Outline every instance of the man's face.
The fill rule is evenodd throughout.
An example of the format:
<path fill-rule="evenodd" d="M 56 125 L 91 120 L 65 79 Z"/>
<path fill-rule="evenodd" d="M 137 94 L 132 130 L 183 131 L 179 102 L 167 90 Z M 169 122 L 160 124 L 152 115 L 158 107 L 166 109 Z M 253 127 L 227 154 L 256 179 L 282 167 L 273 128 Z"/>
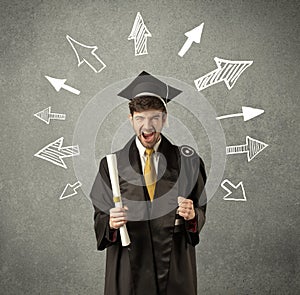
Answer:
<path fill-rule="evenodd" d="M 159 110 L 156 110 L 148 110 L 141 112 L 134 112 L 133 116 L 129 116 L 134 130 L 141 142 L 146 148 L 153 148 L 156 143 L 160 137 L 160 133 L 165 123 L 166 119 L 166 114 Z"/>

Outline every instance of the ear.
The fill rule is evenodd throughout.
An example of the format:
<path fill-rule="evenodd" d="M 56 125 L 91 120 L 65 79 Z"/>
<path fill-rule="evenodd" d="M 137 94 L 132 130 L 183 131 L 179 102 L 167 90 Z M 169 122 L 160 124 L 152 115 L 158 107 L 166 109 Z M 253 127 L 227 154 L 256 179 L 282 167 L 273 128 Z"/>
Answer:
<path fill-rule="evenodd" d="M 163 113 L 162 119 L 163 125 L 164 126 L 167 121 L 167 113 Z"/>
<path fill-rule="evenodd" d="M 128 116 L 129 122 L 130 120 L 131 125 L 133 125 L 133 118 L 131 114 L 129 114 Z"/>

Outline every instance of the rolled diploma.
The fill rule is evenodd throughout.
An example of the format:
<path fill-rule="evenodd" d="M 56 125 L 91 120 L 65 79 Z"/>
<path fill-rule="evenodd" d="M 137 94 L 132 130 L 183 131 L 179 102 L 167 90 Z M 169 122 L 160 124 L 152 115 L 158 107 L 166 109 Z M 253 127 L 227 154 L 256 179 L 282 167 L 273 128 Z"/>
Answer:
<path fill-rule="evenodd" d="M 115 205 L 115 207 L 119 208 L 123 208 L 122 202 L 119 184 L 118 177 L 117 162 L 116 155 L 114 154 L 110 154 L 106 156 L 107 160 L 110 177 L 112 187 L 112 191 Z M 122 246 L 127 246 L 130 244 L 130 240 L 126 226 L 127 225 L 124 225 L 119 228 L 120 230 L 120 234 L 121 238 Z"/>

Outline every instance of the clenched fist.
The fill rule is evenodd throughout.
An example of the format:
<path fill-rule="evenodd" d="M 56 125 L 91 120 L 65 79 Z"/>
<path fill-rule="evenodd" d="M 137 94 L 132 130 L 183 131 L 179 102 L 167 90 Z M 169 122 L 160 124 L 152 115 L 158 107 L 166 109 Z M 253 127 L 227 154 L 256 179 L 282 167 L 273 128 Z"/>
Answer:
<path fill-rule="evenodd" d="M 114 208 L 110 209 L 110 214 L 109 225 L 111 229 L 118 229 L 122 226 L 127 223 L 127 216 L 126 212 L 128 209 L 126 206 L 122 208 Z"/>
<path fill-rule="evenodd" d="M 193 204 L 193 202 L 191 199 L 187 199 L 183 197 L 179 196 L 178 199 L 178 204 L 179 206 L 177 211 L 179 215 L 183 217 L 186 220 L 190 220 L 194 218 L 195 216 L 195 212 Z"/>

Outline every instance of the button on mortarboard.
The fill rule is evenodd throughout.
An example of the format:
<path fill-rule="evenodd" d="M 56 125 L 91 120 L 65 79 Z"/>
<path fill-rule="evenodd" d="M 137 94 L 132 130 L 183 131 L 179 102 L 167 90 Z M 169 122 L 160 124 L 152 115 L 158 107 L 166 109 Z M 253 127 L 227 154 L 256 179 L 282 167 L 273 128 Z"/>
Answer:
<path fill-rule="evenodd" d="M 171 86 L 158 79 L 147 72 L 143 71 L 124 89 L 117 95 L 123 97 L 130 100 L 136 97 L 147 95 L 150 96 L 157 96 L 163 99 L 167 103 L 182 92 L 182 91 Z"/>

